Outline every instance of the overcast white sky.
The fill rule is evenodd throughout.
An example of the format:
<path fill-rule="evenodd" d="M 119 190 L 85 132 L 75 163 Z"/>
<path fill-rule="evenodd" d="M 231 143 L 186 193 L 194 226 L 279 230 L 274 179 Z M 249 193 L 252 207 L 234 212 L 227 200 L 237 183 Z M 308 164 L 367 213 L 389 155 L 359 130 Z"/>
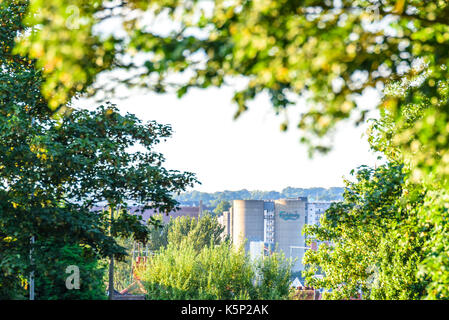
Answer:
<path fill-rule="evenodd" d="M 264 97 L 257 98 L 250 106 L 249 110 L 236 120 L 232 118 L 237 107 L 231 102 L 232 92 L 230 88 L 213 88 L 205 90 L 195 89 L 179 100 L 174 94 L 161 95 L 152 93 L 136 95 L 122 101 L 115 101 L 121 111 L 133 113 L 143 120 L 155 120 L 161 123 L 173 125 L 174 135 L 157 149 L 166 156 L 166 168 L 194 172 L 202 183 L 193 189 L 208 192 L 243 189 L 256 190 L 280 190 L 287 186 L 298 187 L 327 187 L 343 185 L 342 176 L 349 176 L 350 170 L 363 164 L 372 165 L 376 164 L 376 157 L 369 150 L 366 137 L 362 137 L 366 127 L 356 128 L 349 124 L 343 125 L 336 136 L 334 150 L 325 156 L 317 155 L 312 159 L 308 158 L 306 146 L 299 144 L 299 132 L 295 127 L 302 105 L 293 106 L 290 111 L 291 129 L 287 132 L 281 132 L 278 128 L 284 117 L 275 115 L 269 101 Z M 364 101 L 372 104 L 376 100 L 374 96 L 367 96 Z M 78 105 L 85 104 L 79 101 Z"/>

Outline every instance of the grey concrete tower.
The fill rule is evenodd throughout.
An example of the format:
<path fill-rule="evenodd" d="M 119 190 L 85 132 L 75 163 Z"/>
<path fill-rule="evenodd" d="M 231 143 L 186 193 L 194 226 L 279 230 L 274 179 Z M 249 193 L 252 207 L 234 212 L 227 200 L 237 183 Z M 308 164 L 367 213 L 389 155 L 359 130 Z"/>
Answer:
<path fill-rule="evenodd" d="M 293 268 L 293 271 L 298 271 L 303 269 L 303 266 L 301 262 L 305 251 L 305 238 L 302 231 L 306 221 L 307 209 L 307 198 L 300 198 L 296 199 L 287 199 L 275 200 L 275 220 L 274 227 L 275 229 L 274 236 L 277 249 L 282 250 L 287 258 L 298 258 Z"/>
<path fill-rule="evenodd" d="M 249 251 L 249 241 L 264 241 L 264 200 L 234 200 L 232 210 L 232 235 L 233 243 L 238 246 L 245 242 L 245 250 Z"/>

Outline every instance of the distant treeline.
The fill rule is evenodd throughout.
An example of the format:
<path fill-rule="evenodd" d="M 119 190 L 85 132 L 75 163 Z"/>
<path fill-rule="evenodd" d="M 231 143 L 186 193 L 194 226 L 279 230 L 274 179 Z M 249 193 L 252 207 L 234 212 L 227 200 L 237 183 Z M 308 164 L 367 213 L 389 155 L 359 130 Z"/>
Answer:
<path fill-rule="evenodd" d="M 194 191 L 183 193 L 175 197 L 176 200 L 180 202 L 181 205 L 198 205 L 200 200 L 203 200 L 203 205 L 210 206 L 214 206 L 219 202 L 224 200 L 228 201 L 237 199 L 246 200 L 275 200 L 285 198 L 308 197 L 309 201 L 322 201 L 343 200 L 342 196 L 344 188 L 340 187 L 322 188 L 300 188 L 286 187 L 281 192 L 273 191 L 259 191 L 261 190 L 249 191 L 245 189 L 234 191 L 226 191 L 210 193 L 204 192 Z"/>

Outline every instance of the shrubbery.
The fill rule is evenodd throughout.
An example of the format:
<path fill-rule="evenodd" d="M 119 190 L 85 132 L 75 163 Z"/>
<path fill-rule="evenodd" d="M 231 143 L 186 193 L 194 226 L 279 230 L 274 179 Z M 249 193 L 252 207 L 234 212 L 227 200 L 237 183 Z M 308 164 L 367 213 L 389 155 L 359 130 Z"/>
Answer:
<path fill-rule="evenodd" d="M 195 242 L 187 238 L 180 243 L 171 243 L 153 256 L 138 272 L 147 290 L 149 299 L 287 299 L 289 290 L 291 263 L 281 255 L 277 253 L 258 261 L 252 262 L 242 248 L 234 248 L 228 240 L 219 244 L 206 246 L 201 249 L 196 249 Z"/>

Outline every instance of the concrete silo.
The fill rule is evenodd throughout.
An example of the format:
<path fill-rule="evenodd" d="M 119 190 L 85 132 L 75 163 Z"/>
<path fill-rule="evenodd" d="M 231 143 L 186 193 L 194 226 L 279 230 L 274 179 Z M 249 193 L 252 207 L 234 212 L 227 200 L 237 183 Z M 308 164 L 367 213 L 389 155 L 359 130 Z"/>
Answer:
<path fill-rule="evenodd" d="M 222 217 L 222 224 L 224 227 L 224 228 L 223 232 L 225 236 L 230 236 L 231 232 L 230 224 L 231 220 L 231 212 L 229 211 L 224 211 Z"/>
<path fill-rule="evenodd" d="M 229 221 L 228 230 L 228 236 L 229 234 L 231 241 L 233 238 L 233 211 L 234 213 L 232 205 L 231 208 L 229 210 L 229 216 L 228 223 Z"/>
<path fill-rule="evenodd" d="M 233 242 L 236 246 L 240 246 L 246 239 L 245 249 L 248 253 L 249 247 L 249 241 L 264 241 L 264 201 L 260 200 L 234 200 L 232 208 L 232 236 Z"/>
<path fill-rule="evenodd" d="M 307 198 L 304 197 L 296 199 L 287 199 L 275 200 L 274 239 L 278 250 L 282 250 L 287 258 L 291 257 L 293 259 L 298 258 L 292 270 L 295 272 L 304 269 L 301 261 L 303 257 L 305 249 L 305 238 L 302 231 L 306 221 L 307 209 Z"/>

